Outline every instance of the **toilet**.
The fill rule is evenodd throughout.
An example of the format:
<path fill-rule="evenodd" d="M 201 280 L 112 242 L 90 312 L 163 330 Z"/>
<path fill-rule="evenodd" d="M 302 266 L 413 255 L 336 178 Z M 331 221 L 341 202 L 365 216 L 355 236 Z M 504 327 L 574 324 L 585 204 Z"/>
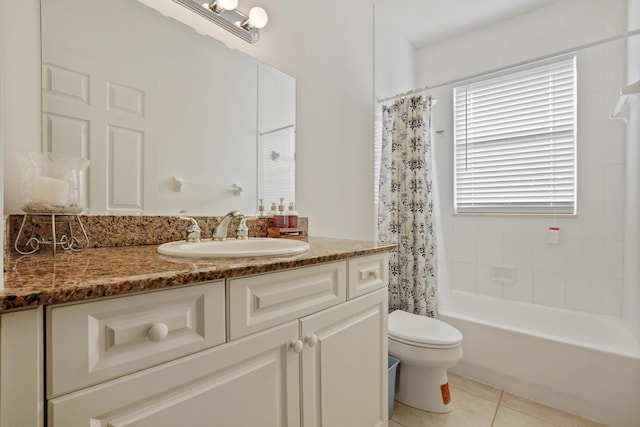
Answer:
<path fill-rule="evenodd" d="M 427 411 L 439 413 L 447 413 L 452 410 L 452 406 L 448 383 L 447 369 L 459 363 L 463 357 L 461 332 L 452 326 L 439 320 L 398 310 L 389 313 L 388 322 L 388 349 L 390 355 L 400 360 L 398 371 L 398 387 L 395 399 L 402 403 L 412 407 Z M 395 386 L 391 383 L 389 387 Z"/>

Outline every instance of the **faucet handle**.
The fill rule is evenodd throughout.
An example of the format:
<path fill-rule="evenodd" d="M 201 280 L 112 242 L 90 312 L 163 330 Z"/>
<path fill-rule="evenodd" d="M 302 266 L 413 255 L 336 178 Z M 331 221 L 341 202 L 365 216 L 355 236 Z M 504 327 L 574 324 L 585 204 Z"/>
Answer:
<path fill-rule="evenodd" d="M 248 235 L 249 229 L 247 223 L 248 221 L 252 221 L 257 220 L 260 218 L 254 216 L 252 217 L 244 217 L 241 219 L 239 224 L 236 230 L 236 239 L 241 240 L 246 240 L 248 239 Z"/>
<path fill-rule="evenodd" d="M 186 241 L 191 243 L 200 242 L 201 238 L 201 229 L 195 219 L 190 217 L 179 217 L 180 220 L 185 221 L 190 221 L 191 223 L 187 229 L 187 235 L 185 239 Z"/>

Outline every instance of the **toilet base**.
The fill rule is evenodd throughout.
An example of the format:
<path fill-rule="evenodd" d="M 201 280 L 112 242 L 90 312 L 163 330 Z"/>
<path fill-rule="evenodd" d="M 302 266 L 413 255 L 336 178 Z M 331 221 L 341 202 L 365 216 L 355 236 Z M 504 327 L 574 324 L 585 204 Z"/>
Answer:
<path fill-rule="evenodd" d="M 399 386 L 396 395 L 396 400 L 406 405 L 426 411 L 438 413 L 449 413 L 453 408 L 449 391 L 447 369 L 445 368 L 432 368 L 403 364 L 402 359 L 398 368 L 399 378 Z"/>

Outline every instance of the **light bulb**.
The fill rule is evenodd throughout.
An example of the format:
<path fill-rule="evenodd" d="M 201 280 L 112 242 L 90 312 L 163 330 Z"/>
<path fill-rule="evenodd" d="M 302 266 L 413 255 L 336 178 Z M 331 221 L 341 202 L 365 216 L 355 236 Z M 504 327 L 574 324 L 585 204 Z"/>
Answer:
<path fill-rule="evenodd" d="M 213 0 L 209 5 L 209 9 L 216 13 L 220 13 L 225 10 L 234 10 L 238 4 L 238 0 Z"/>
<path fill-rule="evenodd" d="M 233 10 L 237 7 L 238 3 L 238 0 L 217 0 L 216 3 L 218 6 L 226 10 Z"/>
<path fill-rule="evenodd" d="M 263 8 L 259 7 L 253 7 L 249 13 L 249 18 L 248 23 L 250 27 L 262 28 L 267 25 L 268 19 L 268 14 Z"/>

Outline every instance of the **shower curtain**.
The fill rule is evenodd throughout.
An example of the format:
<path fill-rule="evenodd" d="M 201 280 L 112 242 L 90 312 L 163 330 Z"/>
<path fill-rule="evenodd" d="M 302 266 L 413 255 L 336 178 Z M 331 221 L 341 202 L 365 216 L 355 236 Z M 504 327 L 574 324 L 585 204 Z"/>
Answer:
<path fill-rule="evenodd" d="M 389 307 L 432 317 L 437 317 L 437 268 L 432 185 L 431 138 L 431 97 L 420 95 L 397 98 L 393 104 L 383 106 L 382 117 L 382 138 L 378 209 L 378 238 L 380 242 L 397 244 L 390 257 Z"/>

